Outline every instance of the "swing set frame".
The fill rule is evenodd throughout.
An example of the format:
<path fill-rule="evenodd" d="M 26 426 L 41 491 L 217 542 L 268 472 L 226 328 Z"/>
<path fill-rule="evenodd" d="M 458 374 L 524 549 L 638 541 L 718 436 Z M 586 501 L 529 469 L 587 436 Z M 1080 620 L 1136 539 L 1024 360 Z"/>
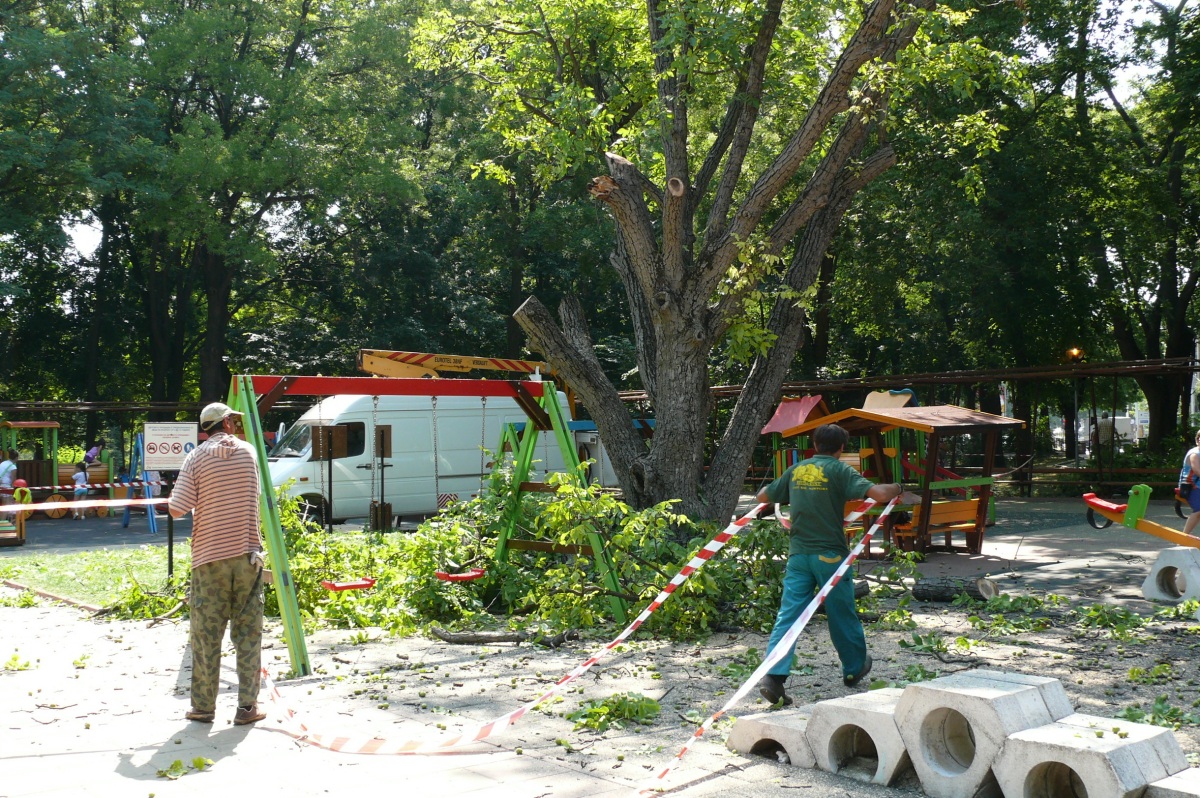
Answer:
<path fill-rule="evenodd" d="M 530 419 L 519 434 L 512 424 L 504 430 L 500 447 L 514 451 L 514 484 L 518 486 L 509 497 L 496 550 L 497 560 L 505 560 L 511 548 L 577 554 L 591 550 L 617 620 L 624 624 L 627 612 L 617 576 L 599 533 L 590 528 L 587 534 L 588 544 L 583 547 L 564 547 L 545 541 L 516 540 L 515 536 L 523 492 L 545 492 L 548 486 L 528 481 L 540 432 L 553 432 L 572 479 L 579 480 L 579 458 L 568 431 L 553 382 L 414 378 L 241 375 L 232 378 L 227 404 L 244 415 L 245 438 L 256 449 L 261 486 L 260 517 L 268 550 L 272 555 L 274 581 L 293 673 L 303 676 L 312 673 L 280 516 L 271 482 L 261 416 L 283 396 L 325 396 L 341 394 L 376 396 L 449 396 L 513 398 Z"/>

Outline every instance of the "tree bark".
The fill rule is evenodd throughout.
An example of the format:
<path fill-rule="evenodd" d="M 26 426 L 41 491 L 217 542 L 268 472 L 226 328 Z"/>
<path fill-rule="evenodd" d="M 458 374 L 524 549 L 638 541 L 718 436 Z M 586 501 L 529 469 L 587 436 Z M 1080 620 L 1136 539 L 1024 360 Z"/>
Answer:
<path fill-rule="evenodd" d="M 591 346 L 582 311 L 574 297 L 565 297 L 559 311 L 564 320 L 561 328 L 552 315 L 536 297 L 529 297 L 513 315 L 525 332 L 533 349 L 544 353 L 586 406 L 603 434 L 606 450 L 612 459 L 616 475 L 629 503 L 642 507 L 651 497 L 644 496 L 633 476 L 635 463 L 648 455 L 647 447 L 639 434 L 633 428 L 628 410 L 612 388 Z"/>
<path fill-rule="evenodd" d="M 199 244 L 194 251 L 204 280 L 204 291 L 206 302 L 205 327 L 203 331 L 199 354 L 200 372 L 200 397 L 202 402 L 224 401 L 229 392 L 231 373 L 225 360 L 228 343 L 228 334 L 232 313 L 230 302 L 232 296 L 233 274 L 224 256 L 205 244 Z"/>
<path fill-rule="evenodd" d="M 913 598 L 923 601 L 951 602 L 964 592 L 977 601 L 985 601 L 998 595 L 1000 591 L 994 582 L 985 578 L 973 579 L 962 579 L 953 577 L 919 578 L 914 584 L 912 590 Z"/>

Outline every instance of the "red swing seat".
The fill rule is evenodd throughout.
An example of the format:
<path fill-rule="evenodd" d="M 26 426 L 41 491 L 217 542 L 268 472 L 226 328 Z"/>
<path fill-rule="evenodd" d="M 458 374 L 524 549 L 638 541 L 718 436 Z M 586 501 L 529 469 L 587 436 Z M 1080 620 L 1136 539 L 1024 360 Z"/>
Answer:
<path fill-rule="evenodd" d="M 321 585 L 330 591 L 337 592 L 352 590 L 367 589 L 373 587 L 376 583 L 376 579 L 367 577 L 356 580 L 336 582 L 329 580 L 322 580 Z"/>
<path fill-rule="evenodd" d="M 435 571 L 435 575 L 438 580 L 448 582 L 458 582 L 471 581 L 483 577 L 486 573 L 484 569 L 478 568 L 471 568 L 466 571 L 461 573 L 451 573 L 441 570 Z"/>

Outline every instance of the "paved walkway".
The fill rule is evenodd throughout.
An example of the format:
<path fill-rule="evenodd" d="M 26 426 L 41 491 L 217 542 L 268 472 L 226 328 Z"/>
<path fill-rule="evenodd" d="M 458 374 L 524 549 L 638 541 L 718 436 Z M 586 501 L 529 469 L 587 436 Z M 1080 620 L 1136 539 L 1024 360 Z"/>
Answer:
<path fill-rule="evenodd" d="M 1057 499 L 1002 499 L 997 505 L 997 523 L 987 530 L 980 555 L 935 553 L 919 568 L 924 575 L 972 578 L 983 575 L 996 580 L 1003 591 L 1055 593 L 1073 598 L 1100 598 L 1112 602 L 1149 607 L 1141 598 L 1141 584 L 1159 551 L 1174 544 L 1116 523 L 1100 531 L 1086 521 L 1086 509 L 1081 499 Z M 1171 501 L 1151 502 L 1146 519 L 1180 531 L 1184 522 L 1174 512 Z"/>
<path fill-rule="evenodd" d="M 153 544 L 165 545 L 172 532 L 176 545 L 187 545 L 191 529 L 191 516 L 171 522 L 165 512 L 156 516 L 157 534 L 152 534 L 147 516 L 141 508 L 131 511 L 127 525 L 122 514 L 103 517 L 90 517 L 80 520 L 73 519 L 68 515 L 53 520 L 39 513 L 27 520 L 25 546 L 5 549 L 0 548 L 0 558 L 6 553 L 76 552 L 100 548 L 122 548 Z"/>
<path fill-rule="evenodd" d="M 230 726 L 236 677 L 226 656 L 216 724 L 186 723 L 188 664 L 185 625 L 99 622 L 74 609 L 54 606 L 30 609 L 0 608 L 0 662 L 30 663 L 29 670 L 0 670 L 0 798 L 90 796 L 325 796 L 402 793 L 420 797 L 493 795 L 525 798 L 626 795 L 674 753 L 694 725 L 685 721 L 671 740 L 630 736 L 628 757 L 621 763 L 588 763 L 565 755 L 554 741 L 571 727 L 563 719 L 534 712 L 509 731 L 460 753 L 431 756 L 375 757 L 334 754 L 302 744 L 272 729 L 270 720 L 250 729 Z M 983 555 L 934 554 L 922 568 L 926 573 L 958 576 L 991 575 L 1012 592 L 1043 591 L 1136 603 L 1140 600 L 1140 584 L 1163 541 L 1119 526 L 1097 531 L 1087 525 L 1080 500 L 1002 500 L 997 524 L 987 532 Z M 895 796 L 906 793 L 729 753 L 717 741 L 705 738 L 695 745 L 681 769 L 666 779 L 669 794 L 692 796 L 745 796 L 812 795 Z M 335 696 L 339 649 L 315 636 L 309 642 L 318 675 L 287 683 L 285 690 L 329 722 L 353 728 L 393 723 L 399 734 L 427 726 L 428 718 L 407 718 L 398 706 L 369 718 L 347 716 Z M 130 528 L 121 528 L 119 519 L 32 521 L 26 549 L 0 549 L 0 558 L 25 552 L 165 542 L 165 532 L 150 536 L 144 516 L 135 516 Z M 514 695 L 482 686 L 455 714 L 480 723 L 514 708 Z M 266 660 L 274 671 L 284 668 L 288 656 L 276 624 L 269 632 Z M 198 758 L 213 760 L 213 766 L 172 781 L 158 775 L 177 760 L 187 764 Z M 409 645 L 428 648 L 422 655 L 434 663 L 469 656 L 437 643 L 415 638 Z M 547 677 L 571 668 L 573 654 L 535 653 Z M 1169 503 L 1154 503 L 1151 519 L 1181 529 Z M 529 674 L 530 666 L 516 648 L 494 656 L 512 656 L 514 672 Z M 380 667 L 379 662 L 355 662 L 355 667 Z M 187 524 L 178 524 L 177 537 L 186 538 Z"/>

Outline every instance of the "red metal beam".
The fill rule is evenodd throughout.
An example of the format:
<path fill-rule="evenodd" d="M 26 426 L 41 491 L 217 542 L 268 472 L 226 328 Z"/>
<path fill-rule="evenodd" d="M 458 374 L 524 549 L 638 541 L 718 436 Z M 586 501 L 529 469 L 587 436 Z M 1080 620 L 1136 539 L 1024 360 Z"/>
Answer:
<path fill-rule="evenodd" d="M 339 394 L 378 396 L 440 396 L 501 397 L 518 398 L 518 386 L 534 397 L 542 397 L 544 383 L 528 381 L 522 382 L 499 380 L 441 379 L 367 377 L 342 377 L 251 375 L 255 393 L 260 396 L 280 391 L 280 385 L 287 382 L 279 395 L 329 396 Z"/>

